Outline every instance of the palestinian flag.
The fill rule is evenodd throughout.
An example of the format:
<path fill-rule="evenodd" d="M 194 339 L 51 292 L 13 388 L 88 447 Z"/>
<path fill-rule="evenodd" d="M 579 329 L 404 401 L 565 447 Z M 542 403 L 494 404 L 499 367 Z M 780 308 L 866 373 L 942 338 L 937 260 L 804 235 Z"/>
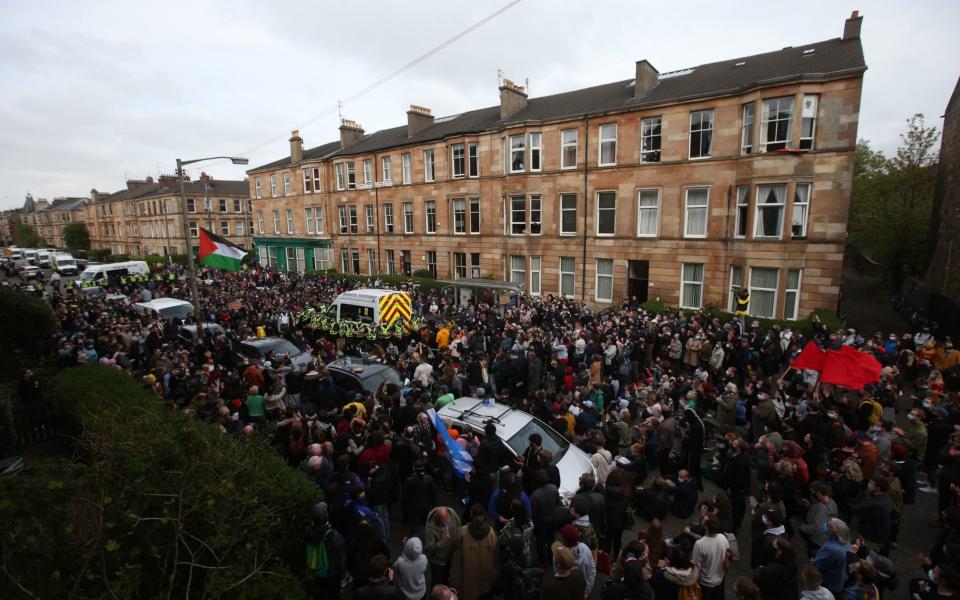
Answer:
<path fill-rule="evenodd" d="M 203 228 L 199 228 L 199 260 L 200 264 L 231 271 L 236 271 L 240 270 L 242 258 L 248 253 L 238 246 L 221 237 L 214 234 Z"/>

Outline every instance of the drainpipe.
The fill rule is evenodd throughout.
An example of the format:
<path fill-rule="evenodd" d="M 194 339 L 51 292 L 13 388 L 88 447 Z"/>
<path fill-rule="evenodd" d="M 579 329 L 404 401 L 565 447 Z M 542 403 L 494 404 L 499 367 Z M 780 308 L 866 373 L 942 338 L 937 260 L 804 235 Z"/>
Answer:
<path fill-rule="evenodd" d="M 586 288 L 587 237 L 587 226 L 588 208 L 589 204 L 588 199 L 588 179 L 589 157 L 589 116 L 585 113 L 583 117 L 584 122 L 585 140 L 583 183 L 584 198 L 583 203 L 583 222 L 581 273 L 581 302 L 586 302 L 585 292 Z"/>
<path fill-rule="evenodd" d="M 379 195 L 379 188 L 376 184 L 379 176 L 378 171 L 378 158 L 376 153 L 374 153 L 374 159 L 373 171 L 374 175 L 373 180 L 375 196 L 375 231 L 377 243 L 377 254 L 376 263 L 378 275 L 381 270 L 380 264 L 381 246 L 381 229 L 380 224 Z"/>

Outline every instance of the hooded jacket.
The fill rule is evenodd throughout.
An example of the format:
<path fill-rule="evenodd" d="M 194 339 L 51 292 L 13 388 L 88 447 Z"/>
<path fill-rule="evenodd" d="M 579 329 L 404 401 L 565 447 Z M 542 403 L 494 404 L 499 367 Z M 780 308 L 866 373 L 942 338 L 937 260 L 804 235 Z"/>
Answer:
<path fill-rule="evenodd" d="M 397 584 L 404 598 L 411 600 L 420 600 L 426 595 L 426 581 L 425 574 L 428 564 L 427 559 L 423 552 L 421 540 L 416 537 L 411 537 L 407 541 L 403 551 L 394 564 Z"/>
<path fill-rule="evenodd" d="M 456 548 L 461 524 L 459 516 L 453 509 L 447 508 L 449 519 L 446 529 L 449 539 L 445 542 L 440 541 L 444 532 L 444 528 L 437 524 L 434 515 L 438 508 L 434 508 L 427 516 L 424 541 L 425 545 L 424 550 L 430 562 L 439 565 L 446 565 L 450 563 Z"/>

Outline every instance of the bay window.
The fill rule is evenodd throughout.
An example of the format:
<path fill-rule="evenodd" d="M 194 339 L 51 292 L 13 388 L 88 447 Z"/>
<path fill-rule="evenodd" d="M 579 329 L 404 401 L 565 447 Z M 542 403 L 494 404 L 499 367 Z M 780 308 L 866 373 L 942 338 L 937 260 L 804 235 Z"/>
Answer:
<path fill-rule="evenodd" d="M 576 168 L 577 164 L 578 144 L 578 129 L 566 129 L 561 131 L 561 169 L 569 169 Z"/>
<path fill-rule="evenodd" d="M 525 156 L 526 152 L 525 143 L 525 137 L 522 133 L 518 135 L 511 135 L 509 138 L 509 173 L 523 172 L 525 169 Z"/>
<path fill-rule="evenodd" d="M 751 102 L 743 105 L 742 118 L 741 147 L 741 154 L 746 155 L 752 153 L 754 132 L 755 108 L 755 104 Z"/>
<path fill-rule="evenodd" d="M 789 146 L 791 131 L 791 125 L 794 97 L 782 97 L 764 100 L 761 124 L 761 129 L 763 137 L 763 151 L 767 152 L 784 149 Z"/>
<path fill-rule="evenodd" d="M 522 235 L 526 234 L 526 196 L 514 196 L 510 198 L 510 231 L 511 235 Z"/>
<path fill-rule="evenodd" d="M 801 129 L 799 143 L 799 148 L 803 150 L 812 150 L 814 147 L 814 143 L 818 105 L 818 95 L 805 95 L 803 99 L 801 114 Z"/>
<path fill-rule="evenodd" d="M 541 149 L 542 133 L 529 133 L 530 171 L 541 171 Z"/>
<path fill-rule="evenodd" d="M 734 230 L 734 238 L 745 238 L 747 235 L 749 208 L 749 185 L 741 185 L 737 187 L 736 208 Z"/>
<path fill-rule="evenodd" d="M 464 144 L 459 143 L 457 144 L 453 144 L 451 149 L 452 159 L 451 163 L 452 167 L 452 178 L 461 178 L 465 176 L 465 153 Z"/>

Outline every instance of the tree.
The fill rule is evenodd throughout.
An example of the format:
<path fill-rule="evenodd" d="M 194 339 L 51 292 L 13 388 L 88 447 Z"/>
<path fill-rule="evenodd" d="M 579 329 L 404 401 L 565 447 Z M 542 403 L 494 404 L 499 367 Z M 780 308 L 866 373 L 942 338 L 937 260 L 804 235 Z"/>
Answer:
<path fill-rule="evenodd" d="M 235 439 L 193 416 L 171 411 L 123 371 L 96 364 L 64 370 L 48 381 L 47 388 L 61 418 L 61 430 L 76 439 L 76 460 L 32 464 L 23 476 L 0 478 L 0 589 L 18 589 L 25 598 L 301 598 L 305 595 L 296 575 L 304 571 L 303 529 L 310 520 L 309 508 L 322 497 L 320 489 L 296 469 L 290 468 L 262 436 Z"/>
<path fill-rule="evenodd" d="M 2 287 L 0 291 L 0 314 L 7 315 L 0 330 L 0 347 L 14 352 L 29 360 L 37 357 L 43 348 L 48 343 L 55 330 L 55 320 L 50 305 L 39 298 L 12 287 Z"/>
<path fill-rule="evenodd" d="M 63 233 L 64 242 L 67 248 L 72 251 L 81 250 L 88 250 L 90 247 L 90 237 L 85 223 L 79 222 L 74 223 L 70 223 L 64 226 Z"/>
<path fill-rule="evenodd" d="M 899 286 L 904 276 L 922 276 L 927 264 L 931 240 L 930 229 L 937 172 L 937 156 L 932 150 L 939 136 L 935 127 L 927 127 L 922 114 L 917 114 L 907 120 L 907 131 L 901 135 L 902 142 L 894 157 L 888 158 L 881 153 L 871 149 L 868 141 L 862 140 L 857 144 L 849 227 L 851 245 L 881 265 L 895 286 Z"/>
<path fill-rule="evenodd" d="M 41 246 L 42 240 L 31 225 L 23 223 L 17 223 L 14 228 L 14 241 L 19 247 L 35 248 Z"/>

